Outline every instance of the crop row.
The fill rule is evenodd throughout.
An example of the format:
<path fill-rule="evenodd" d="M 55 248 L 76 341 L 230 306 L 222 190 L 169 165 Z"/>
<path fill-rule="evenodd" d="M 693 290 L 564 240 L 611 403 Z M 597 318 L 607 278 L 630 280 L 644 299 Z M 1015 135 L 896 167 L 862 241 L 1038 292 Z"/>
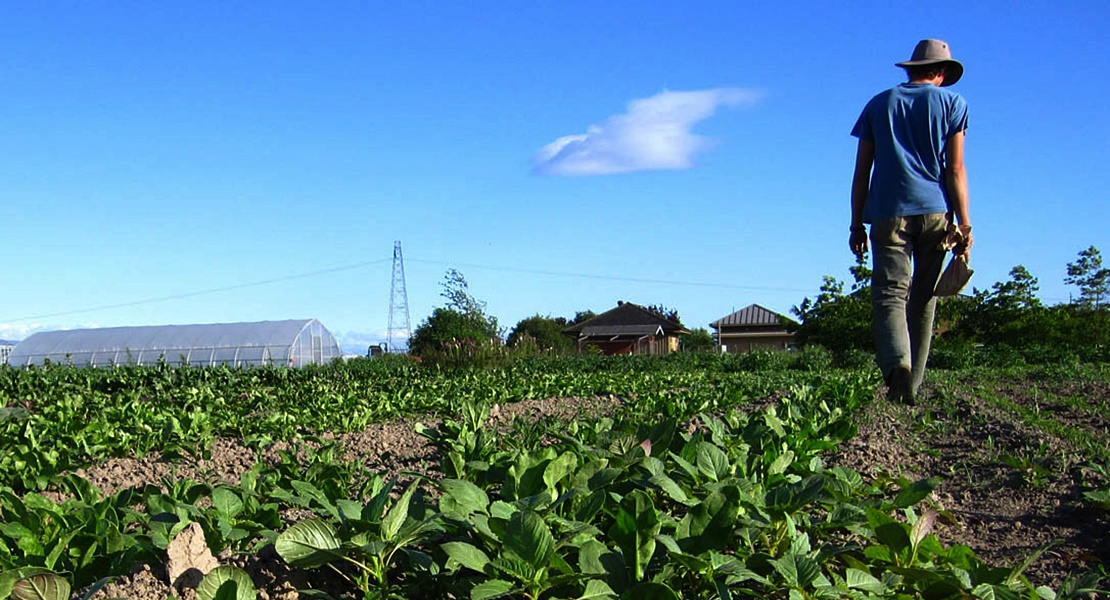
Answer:
<path fill-rule="evenodd" d="M 144 456 L 150 453 L 174 455 L 203 455 L 217 437 L 237 438 L 252 448 L 267 448 L 276 440 L 289 440 L 299 435 L 357 431 L 394 417 L 427 414 L 455 414 L 466 403 L 503 403 L 553 397 L 614 395 L 634 398 L 667 414 L 689 415 L 719 403 L 722 399 L 764 394 L 787 384 L 785 374 L 734 372 L 634 361 L 562 361 L 550 363 L 522 363 L 503 370 L 447 372 L 420 368 L 406 361 L 362 361 L 316 369 L 206 369 L 144 368 L 82 369 L 63 367 L 30 370 L 0 368 L 0 484 L 19 490 L 43 489 L 54 475 L 114 456 Z"/>
<path fill-rule="evenodd" d="M 198 524 L 210 552 L 251 555 L 272 547 L 291 568 L 333 575 L 332 595 L 368 598 L 574 599 L 659 598 L 1071 598 L 1092 592 L 1099 581 L 1094 576 L 1071 578 L 1056 590 L 1029 585 L 1020 566 L 1004 570 L 982 563 L 966 546 L 943 547 L 932 529 L 951 517 L 927 501 L 937 480 L 876 479 L 869 482 L 852 469 L 826 466 L 822 456 L 855 434 L 854 413 L 873 396 L 874 379 L 849 373 L 790 374 L 746 372 L 681 364 L 589 361 L 575 364 L 523 364 L 509 371 L 438 374 L 406 365 L 341 367 L 306 371 L 157 369 L 1 371 L 4 484 L 0 488 L 0 597 L 67 599 L 71 587 L 93 590 L 138 562 L 157 563 L 184 529 Z M 237 484 L 170 480 L 105 496 L 86 481 L 62 470 L 113 454 L 200 452 L 219 435 L 242 435 L 261 447 L 276 438 L 295 442 L 277 461 L 257 463 Z M 444 417 L 418 431 L 439 448 L 439 469 L 400 484 L 343 459 L 337 445 L 297 442 L 319 431 L 356 429 L 391 415 L 424 412 Z M 516 443 L 522 432 L 500 433 L 488 426 L 490 405 L 519 399 L 603 394 L 634 398 L 620 414 L 544 425 L 537 445 Z M 254 585 L 246 573 L 228 564 L 210 572 L 197 590 L 200 598 L 254 598 Z M 786 389 L 775 404 L 754 411 L 747 401 Z M 409 393 L 384 412 L 369 404 Z M 333 413 L 347 408 L 362 411 L 356 420 Z"/>

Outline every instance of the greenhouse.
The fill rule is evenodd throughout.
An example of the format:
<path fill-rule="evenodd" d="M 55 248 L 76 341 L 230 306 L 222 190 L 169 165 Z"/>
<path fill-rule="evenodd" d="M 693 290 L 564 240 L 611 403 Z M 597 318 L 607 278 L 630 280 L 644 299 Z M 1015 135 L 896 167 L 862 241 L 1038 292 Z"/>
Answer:
<path fill-rule="evenodd" d="M 241 323 L 122 327 L 53 331 L 37 333 L 18 343 L 8 356 L 8 364 L 15 366 L 43 365 L 47 363 L 81 366 L 152 365 L 163 360 L 170 365 L 211 366 L 280 366 L 299 367 L 328 363 L 342 356 L 336 339 L 317 319 Z"/>

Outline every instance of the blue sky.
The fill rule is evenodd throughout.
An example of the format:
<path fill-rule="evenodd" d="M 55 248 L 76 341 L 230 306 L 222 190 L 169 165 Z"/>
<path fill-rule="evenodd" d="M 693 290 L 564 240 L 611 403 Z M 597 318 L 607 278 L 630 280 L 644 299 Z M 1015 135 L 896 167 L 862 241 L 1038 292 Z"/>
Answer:
<path fill-rule="evenodd" d="M 6 249 L 0 297 L 0 338 L 18 339 L 40 329 L 318 318 L 353 352 L 384 337 L 388 320 L 393 242 L 402 241 L 412 327 L 443 303 L 440 284 L 447 269 L 456 267 L 506 328 L 531 315 L 571 316 L 578 310 L 606 311 L 620 300 L 675 307 L 688 327 L 698 327 L 754 302 L 784 313 L 818 290 L 825 273 L 848 280 L 848 194 L 856 140 L 847 135 L 866 99 L 903 79 L 894 62 L 905 60 L 921 37 L 945 38 L 967 70 L 957 87 L 971 105 L 966 154 L 976 239 L 973 285 L 988 287 L 1021 263 L 1039 279 L 1044 302 L 1066 302 L 1065 265 L 1091 244 L 1110 254 L 1110 169 L 1109 5 L 1104 2 L 932 2 L 815 3 L 666 2 L 115 2 L 13 4 L 0 9 L 0 236 Z"/>

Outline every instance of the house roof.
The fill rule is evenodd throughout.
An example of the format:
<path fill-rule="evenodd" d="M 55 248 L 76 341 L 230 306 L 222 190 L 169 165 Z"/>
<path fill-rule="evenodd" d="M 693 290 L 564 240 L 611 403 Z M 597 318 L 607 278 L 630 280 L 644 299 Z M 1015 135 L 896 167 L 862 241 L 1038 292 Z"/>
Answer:
<path fill-rule="evenodd" d="M 630 327 L 646 328 L 642 335 L 650 335 L 655 333 L 657 328 L 661 328 L 664 334 L 679 334 L 690 333 L 679 323 L 665 318 L 638 305 L 627 302 L 620 302 L 617 307 L 605 312 L 585 321 L 564 329 L 564 333 L 594 336 L 601 335 L 627 335 L 635 332 L 626 329 Z"/>
<path fill-rule="evenodd" d="M 663 333 L 662 327 L 658 325 L 615 325 L 611 326 L 589 326 L 582 328 L 580 333 L 582 337 L 590 337 L 597 336 L 601 337 L 616 336 L 633 336 L 658 335 Z"/>
<path fill-rule="evenodd" d="M 781 326 L 784 316 L 761 306 L 757 304 L 753 304 L 710 323 L 711 327 L 718 329 L 724 326 Z"/>

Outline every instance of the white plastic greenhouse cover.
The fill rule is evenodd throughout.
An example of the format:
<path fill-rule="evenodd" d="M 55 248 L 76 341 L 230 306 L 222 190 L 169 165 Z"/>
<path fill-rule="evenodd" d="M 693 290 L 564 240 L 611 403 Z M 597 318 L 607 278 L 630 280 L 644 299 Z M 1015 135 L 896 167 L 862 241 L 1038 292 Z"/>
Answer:
<path fill-rule="evenodd" d="M 36 333 L 17 344 L 8 357 L 8 364 L 14 366 L 42 365 L 47 360 L 55 364 L 71 364 L 76 366 L 152 365 L 163 359 L 170 365 L 213 366 L 257 366 L 266 365 L 300 367 L 311 364 L 325 364 L 342 355 L 334 337 L 317 319 L 239 323 L 122 327 L 53 331 Z"/>

